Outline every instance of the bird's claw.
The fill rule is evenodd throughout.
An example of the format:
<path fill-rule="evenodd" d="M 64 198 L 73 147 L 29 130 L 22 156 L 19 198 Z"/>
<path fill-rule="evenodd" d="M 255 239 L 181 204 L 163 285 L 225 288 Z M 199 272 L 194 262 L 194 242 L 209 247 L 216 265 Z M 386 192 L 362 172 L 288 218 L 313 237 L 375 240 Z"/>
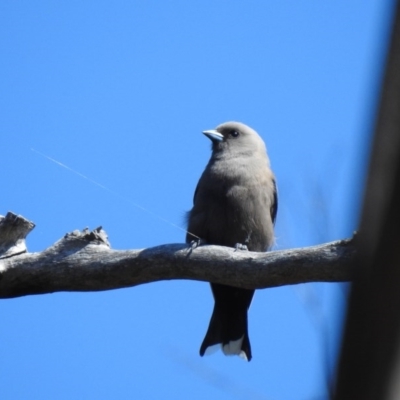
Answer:
<path fill-rule="evenodd" d="M 198 247 L 205 244 L 206 242 L 203 240 L 199 238 L 197 238 L 189 242 L 188 253 L 187 251 L 187 256 L 189 256 L 191 255 L 193 250 L 194 250 Z"/>
<path fill-rule="evenodd" d="M 236 252 L 236 250 L 248 251 L 248 248 L 246 244 L 236 243 L 234 247 Z"/>
<path fill-rule="evenodd" d="M 200 238 L 197 238 L 193 240 L 190 243 L 190 249 L 193 250 L 202 245 L 206 244 L 205 240 L 204 240 Z"/>

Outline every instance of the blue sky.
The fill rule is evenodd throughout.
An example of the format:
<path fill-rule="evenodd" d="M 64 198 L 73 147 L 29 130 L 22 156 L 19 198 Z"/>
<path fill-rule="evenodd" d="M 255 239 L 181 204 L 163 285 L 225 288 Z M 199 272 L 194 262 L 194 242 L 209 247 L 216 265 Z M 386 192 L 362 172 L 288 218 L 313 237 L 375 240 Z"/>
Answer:
<path fill-rule="evenodd" d="M 42 251 L 71 230 L 103 225 L 114 249 L 142 248 L 184 241 L 184 232 L 136 207 L 133 202 L 184 228 L 184 213 L 191 208 L 195 185 L 210 155 L 210 142 L 200 133 L 228 120 L 239 120 L 255 128 L 265 140 L 278 182 L 280 200 L 276 231 L 278 249 L 306 246 L 350 236 L 357 226 L 366 163 L 394 1 L 289 1 L 99 2 L 3 1 L 0 6 L 0 62 L 1 215 L 11 210 L 37 223 L 27 242 L 30 252 Z M 212 297 L 207 283 L 172 280 L 101 293 L 61 293 L 0 301 L 0 380 L 3 399 L 119 399 L 144 398 L 307 400 L 327 399 L 325 379 L 334 364 L 347 289 L 338 284 L 310 284 L 257 291 L 248 316 L 254 358 L 249 364 L 236 357 L 224 357 L 219 353 L 201 359 L 197 354 L 212 312 Z M 31 150 L 50 156 L 107 188 L 102 189 Z"/>

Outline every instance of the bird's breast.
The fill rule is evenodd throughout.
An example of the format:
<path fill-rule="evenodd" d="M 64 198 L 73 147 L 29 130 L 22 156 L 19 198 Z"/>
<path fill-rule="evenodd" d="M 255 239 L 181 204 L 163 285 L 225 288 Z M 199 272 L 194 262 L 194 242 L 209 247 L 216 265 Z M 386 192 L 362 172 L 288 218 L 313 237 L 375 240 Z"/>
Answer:
<path fill-rule="evenodd" d="M 222 174 L 217 168 L 207 170 L 200 181 L 195 203 L 191 213 L 191 227 L 193 231 L 209 243 L 232 246 L 238 243 L 246 244 L 250 250 L 259 251 L 264 251 L 272 245 L 273 239 L 273 231 L 270 213 L 271 199 L 269 184 L 264 174 L 249 173 L 249 171 L 241 171 L 229 170 Z"/>

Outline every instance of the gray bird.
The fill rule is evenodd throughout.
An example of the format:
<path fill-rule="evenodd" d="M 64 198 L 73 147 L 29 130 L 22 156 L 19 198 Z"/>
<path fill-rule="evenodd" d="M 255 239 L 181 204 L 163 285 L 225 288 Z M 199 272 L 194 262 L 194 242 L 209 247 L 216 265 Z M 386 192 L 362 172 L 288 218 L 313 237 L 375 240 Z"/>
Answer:
<path fill-rule="evenodd" d="M 188 214 L 188 232 L 186 238 L 187 243 L 196 242 L 196 236 L 206 243 L 264 252 L 272 247 L 274 240 L 273 228 L 277 212 L 277 193 L 275 179 L 270 167 L 270 163 L 263 140 L 253 129 L 240 122 L 227 122 L 220 125 L 214 130 L 208 130 L 203 132 L 212 142 L 212 155 L 196 187 L 193 207 Z M 206 335 L 200 348 L 200 356 L 204 355 L 209 347 L 220 343 L 225 355 L 237 354 L 250 362 L 252 356 L 247 324 L 247 312 L 254 294 L 254 290 L 236 288 L 220 284 L 210 283 L 215 302 L 213 312 Z"/>

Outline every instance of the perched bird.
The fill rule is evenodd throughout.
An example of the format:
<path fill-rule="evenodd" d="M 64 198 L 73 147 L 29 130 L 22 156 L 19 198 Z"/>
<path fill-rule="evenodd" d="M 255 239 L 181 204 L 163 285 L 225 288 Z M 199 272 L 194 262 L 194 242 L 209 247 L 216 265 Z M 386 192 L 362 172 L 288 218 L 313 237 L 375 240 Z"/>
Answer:
<path fill-rule="evenodd" d="M 213 244 L 263 252 L 271 248 L 274 241 L 273 227 L 277 212 L 277 193 L 275 180 L 263 140 L 253 129 L 242 123 L 236 122 L 227 122 L 220 125 L 214 130 L 208 130 L 203 132 L 212 142 L 212 155 L 195 189 L 193 208 L 188 213 L 188 225 L 186 242 L 190 243 L 196 240 L 195 235 L 207 244 Z M 252 357 L 247 324 L 247 313 L 255 290 L 236 288 L 220 284 L 210 283 L 215 302 L 213 312 L 206 335 L 200 348 L 200 355 L 203 356 L 209 347 L 220 343 L 225 355 L 238 355 L 250 362 Z"/>

